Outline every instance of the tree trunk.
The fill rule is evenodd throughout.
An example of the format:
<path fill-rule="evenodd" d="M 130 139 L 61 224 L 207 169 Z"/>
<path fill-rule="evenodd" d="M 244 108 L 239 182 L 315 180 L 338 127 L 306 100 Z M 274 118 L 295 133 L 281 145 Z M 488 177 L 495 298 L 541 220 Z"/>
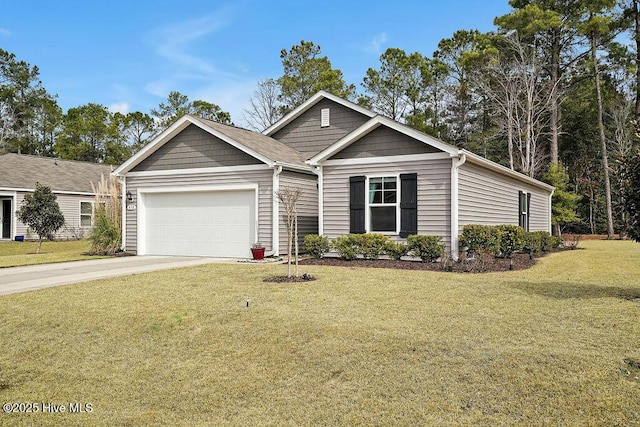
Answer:
<path fill-rule="evenodd" d="M 554 33 L 553 36 L 551 66 L 551 84 L 550 107 L 550 129 L 551 133 L 550 148 L 550 157 L 551 163 L 555 165 L 558 164 L 559 158 L 558 142 L 560 130 L 559 108 L 560 101 L 558 91 L 558 86 L 560 78 L 560 74 L 559 70 L 560 66 L 560 43 L 558 35 Z"/>
<path fill-rule="evenodd" d="M 36 254 L 39 254 L 41 249 L 41 244 L 43 239 L 42 236 L 39 235 L 38 243 L 36 251 Z"/>
<path fill-rule="evenodd" d="M 610 240 L 614 238 L 614 233 L 612 213 L 612 205 L 611 188 L 609 175 L 608 156 L 603 120 L 603 106 L 600 85 L 600 79 L 598 61 L 596 51 L 596 43 L 595 36 L 592 36 L 591 41 L 591 54 L 593 63 L 597 102 L 598 112 L 597 116 L 598 120 L 598 127 L 601 146 L 602 161 L 603 165 L 605 190 L 606 211 L 607 219 L 607 238 Z"/>

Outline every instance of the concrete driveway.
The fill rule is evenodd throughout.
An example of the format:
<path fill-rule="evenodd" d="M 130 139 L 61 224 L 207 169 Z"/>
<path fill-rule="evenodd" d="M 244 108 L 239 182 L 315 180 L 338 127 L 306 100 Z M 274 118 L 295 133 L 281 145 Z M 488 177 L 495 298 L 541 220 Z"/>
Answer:
<path fill-rule="evenodd" d="M 219 262 L 235 262 L 231 259 L 157 256 L 133 256 L 125 257 L 60 263 L 8 268 L 0 268 L 0 295 L 3 295 L 68 284 L 139 273 Z"/>

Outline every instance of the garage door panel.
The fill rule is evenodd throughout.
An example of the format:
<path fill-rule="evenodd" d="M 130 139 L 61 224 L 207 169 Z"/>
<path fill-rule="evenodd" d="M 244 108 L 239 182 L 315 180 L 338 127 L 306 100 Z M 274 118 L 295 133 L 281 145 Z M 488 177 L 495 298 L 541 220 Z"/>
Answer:
<path fill-rule="evenodd" d="M 150 193 L 145 196 L 145 253 L 155 255 L 214 256 L 212 257 L 246 257 L 250 255 L 250 248 L 255 235 L 255 192 L 251 191 L 217 191 L 174 193 Z"/>

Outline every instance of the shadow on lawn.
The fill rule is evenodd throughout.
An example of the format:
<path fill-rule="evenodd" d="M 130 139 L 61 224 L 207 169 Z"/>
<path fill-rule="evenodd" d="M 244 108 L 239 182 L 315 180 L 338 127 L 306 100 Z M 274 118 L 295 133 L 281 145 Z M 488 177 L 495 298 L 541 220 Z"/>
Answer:
<path fill-rule="evenodd" d="M 555 282 L 535 283 L 517 282 L 512 284 L 512 287 L 531 294 L 536 294 L 550 298 L 561 299 L 567 299 L 574 298 L 581 299 L 604 298 L 617 298 L 627 300 L 636 300 L 640 299 L 640 288 L 626 288 L 611 286 L 604 286 L 592 284 L 576 285 Z"/>

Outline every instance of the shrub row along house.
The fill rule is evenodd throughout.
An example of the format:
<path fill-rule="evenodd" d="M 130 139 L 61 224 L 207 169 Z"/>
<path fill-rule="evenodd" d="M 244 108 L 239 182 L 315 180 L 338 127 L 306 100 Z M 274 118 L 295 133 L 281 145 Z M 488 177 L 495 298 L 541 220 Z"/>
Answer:
<path fill-rule="evenodd" d="M 286 232 L 283 215 L 275 194 L 282 187 L 297 187 L 303 191 L 298 206 L 300 235 L 316 233 L 332 238 L 351 233 L 373 232 L 386 234 L 399 241 L 414 233 L 440 236 L 453 256 L 457 258 L 459 234 L 465 224 L 515 224 L 531 231 L 550 231 L 553 187 L 448 144 L 322 90 L 263 132 L 257 133 L 185 115 L 113 172 L 123 180 L 127 206 L 123 227 L 124 250 L 139 254 L 178 255 L 225 257 L 247 257 L 254 242 L 263 242 L 270 256 L 286 252 Z"/>
<path fill-rule="evenodd" d="M 0 155 L 0 221 L 1 225 L 0 240 L 12 240 L 16 238 L 36 238 L 35 233 L 31 233 L 27 226 L 18 220 L 15 212 L 20 208 L 25 195 L 34 191 L 37 182 L 50 188 L 55 195 L 65 219 L 65 226 L 56 234 L 56 238 L 80 238 L 93 226 L 93 216 L 95 195 L 92 184 L 97 185 L 103 176 L 108 177 L 112 170 L 111 166 L 86 162 L 63 160 L 52 158 L 9 153 Z"/>

